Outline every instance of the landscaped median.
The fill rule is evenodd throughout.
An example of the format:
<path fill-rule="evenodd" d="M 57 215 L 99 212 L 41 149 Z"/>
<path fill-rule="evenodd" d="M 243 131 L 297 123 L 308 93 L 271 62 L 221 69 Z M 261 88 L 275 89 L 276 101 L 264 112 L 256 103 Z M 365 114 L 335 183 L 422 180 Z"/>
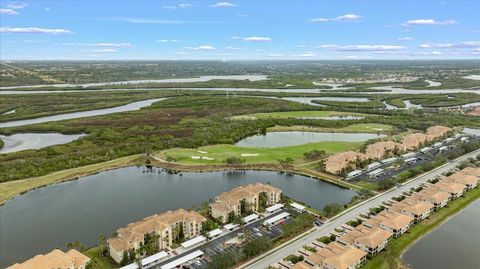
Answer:
<path fill-rule="evenodd" d="M 79 167 L 61 171 L 50 174 L 44 176 L 20 180 L 5 182 L 0 184 L 0 205 L 1 205 L 16 195 L 24 193 L 30 190 L 52 184 L 74 179 L 112 169 L 140 164 L 144 164 L 146 162 L 142 160 L 142 155 L 133 155 L 120 158 L 114 160 L 96 164 Z"/>
<path fill-rule="evenodd" d="M 431 214 L 429 218 L 413 226 L 409 231 L 398 238 L 391 241 L 385 250 L 368 262 L 363 268 L 368 269 L 383 269 L 404 268 L 406 267 L 401 260 L 402 253 L 413 243 L 436 227 L 440 225 L 449 218 L 457 213 L 471 203 L 480 198 L 480 188 L 478 187 L 467 192 L 460 198 L 449 203 L 447 207 Z"/>

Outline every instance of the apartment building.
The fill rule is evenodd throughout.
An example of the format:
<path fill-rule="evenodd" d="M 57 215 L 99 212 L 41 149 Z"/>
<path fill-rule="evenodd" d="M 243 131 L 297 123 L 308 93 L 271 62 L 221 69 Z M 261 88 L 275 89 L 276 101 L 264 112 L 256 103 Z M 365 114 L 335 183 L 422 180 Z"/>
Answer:
<path fill-rule="evenodd" d="M 362 160 L 365 159 L 365 155 L 361 153 L 352 151 L 348 151 L 346 152 L 342 152 L 334 154 L 328 157 L 324 164 L 324 171 L 333 174 L 337 174 L 337 175 L 350 168 L 355 169 L 355 164 L 358 159 Z"/>
<path fill-rule="evenodd" d="M 315 268 L 334 269 L 353 269 L 361 267 L 366 261 L 367 253 L 361 250 L 356 248 L 349 245 L 345 245 L 335 242 L 331 242 L 323 248 L 319 250 L 315 253 L 305 258 L 304 262 L 309 265 Z"/>
<path fill-rule="evenodd" d="M 466 190 L 466 186 L 462 184 L 451 182 L 445 182 L 441 180 L 436 183 L 427 187 L 429 189 L 438 190 L 450 194 L 450 200 L 456 199 L 460 197 L 465 191 Z"/>
<path fill-rule="evenodd" d="M 38 255 L 22 263 L 17 263 L 7 268 L 8 269 L 85 269 L 90 259 L 89 257 L 85 255 L 74 249 L 72 249 L 67 252 L 66 253 L 58 249 L 56 249 L 45 255 Z"/>
<path fill-rule="evenodd" d="M 459 171 L 447 177 L 443 180 L 445 182 L 462 184 L 466 186 L 467 190 L 473 189 L 473 188 L 477 187 L 480 177 L 475 176 L 464 173 L 461 171 Z"/>
<path fill-rule="evenodd" d="M 402 147 L 402 145 L 398 143 L 391 141 L 381 141 L 383 142 L 378 142 L 368 145 L 365 150 L 365 158 L 370 159 L 382 159 L 386 157 L 391 156 L 396 150 L 400 150 Z"/>
<path fill-rule="evenodd" d="M 414 218 L 410 216 L 402 214 L 397 212 L 384 210 L 378 214 L 370 217 L 370 218 L 365 220 L 362 224 L 368 227 L 378 227 L 382 229 L 392 233 L 394 237 L 398 237 L 410 229 L 410 228 L 414 223 Z"/>
<path fill-rule="evenodd" d="M 396 203 L 388 208 L 389 210 L 404 214 L 413 218 L 414 218 L 415 222 L 416 223 L 420 222 L 429 216 L 434 209 L 434 204 L 426 201 L 419 201 L 411 198 L 407 198 L 402 201 Z"/>
<path fill-rule="evenodd" d="M 172 245 L 177 235 L 182 234 L 185 239 L 194 237 L 201 234 L 202 224 L 207 219 L 195 211 L 187 211 L 183 209 L 179 209 L 175 211 L 169 211 L 147 217 L 140 221 L 128 224 L 127 227 L 121 228 L 117 230 L 117 236 L 109 239 L 107 241 L 111 257 L 119 264 L 123 257 L 123 252 L 131 250 L 137 250 L 146 243 L 145 241 L 149 235 L 154 235 L 158 236 L 157 245 L 158 249 L 166 249 Z"/>
<path fill-rule="evenodd" d="M 242 204 L 245 208 L 243 210 L 258 211 L 262 194 L 266 196 L 265 206 L 276 204 L 280 201 L 281 195 L 281 190 L 267 184 L 257 183 L 238 187 L 231 190 L 232 191 L 225 192 L 216 197 L 214 203 L 210 204 L 210 213 L 213 218 L 219 219 L 225 224 L 228 220 L 228 216 L 232 211 L 237 217 L 242 214 Z"/>
<path fill-rule="evenodd" d="M 450 198 L 450 194 L 436 190 L 430 189 L 423 189 L 423 190 L 410 196 L 410 198 L 419 201 L 429 202 L 433 204 L 434 205 L 434 209 L 437 210 L 446 206 Z"/>
<path fill-rule="evenodd" d="M 382 229 L 378 227 L 368 227 L 364 225 L 359 225 L 345 234 L 336 239 L 337 241 L 344 244 L 348 244 L 357 248 L 373 256 L 377 255 L 381 251 L 386 247 L 389 241 L 392 237 L 393 233 Z"/>

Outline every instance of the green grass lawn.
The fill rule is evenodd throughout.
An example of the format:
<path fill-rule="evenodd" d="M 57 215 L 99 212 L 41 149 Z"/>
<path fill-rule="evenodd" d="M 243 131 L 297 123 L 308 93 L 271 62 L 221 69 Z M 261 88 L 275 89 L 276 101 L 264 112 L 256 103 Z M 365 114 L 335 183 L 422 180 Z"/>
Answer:
<path fill-rule="evenodd" d="M 196 149 L 185 149 L 179 148 L 166 150 L 159 153 L 159 156 L 165 160 L 168 156 L 173 157 L 177 162 L 185 164 L 223 164 L 226 159 L 230 157 L 236 157 L 245 159 L 246 163 L 276 163 L 280 159 L 284 159 L 288 157 L 294 159 L 296 163 L 303 163 L 303 154 L 314 149 L 324 150 L 329 154 L 351 150 L 356 150 L 364 143 L 360 142 L 319 142 L 317 143 L 313 143 L 287 147 L 269 148 L 261 148 L 239 147 L 232 145 L 217 145 L 207 146 Z M 192 156 L 201 157 L 214 158 L 213 160 L 199 159 L 192 158 Z M 242 154 L 251 154 L 251 156 L 242 156 Z"/>
<path fill-rule="evenodd" d="M 427 219 L 411 228 L 408 232 L 397 239 L 392 240 L 385 251 L 382 252 L 371 260 L 362 268 L 367 269 L 383 269 L 406 268 L 402 263 L 400 256 L 408 247 L 418 239 L 429 232 L 434 228 L 438 226 L 472 202 L 480 198 L 480 188 L 476 188 L 464 194 L 464 197 L 462 197 L 449 203 L 447 207 L 435 212 Z"/>
<path fill-rule="evenodd" d="M 113 265 L 109 260 L 107 257 L 104 257 L 100 255 L 98 247 L 94 247 L 84 252 L 84 254 L 91 258 L 91 262 L 93 265 L 92 269 L 93 268 L 98 269 L 107 269 L 118 268 L 118 267 Z"/>
<path fill-rule="evenodd" d="M 361 123 L 349 125 L 345 127 L 335 128 L 316 127 L 306 126 L 299 126 L 301 125 L 293 126 L 279 126 L 273 127 L 268 129 L 268 131 L 302 131 L 325 132 L 341 132 L 364 133 L 387 133 L 392 131 L 396 128 L 392 125 L 373 123 Z"/>
<path fill-rule="evenodd" d="M 312 117 L 319 117 L 342 116 L 367 116 L 369 115 L 358 113 L 349 112 L 331 111 L 288 111 L 284 112 L 260 113 L 259 113 L 235 116 L 231 119 L 252 119 L 275 118 L 291 118 Z"/>

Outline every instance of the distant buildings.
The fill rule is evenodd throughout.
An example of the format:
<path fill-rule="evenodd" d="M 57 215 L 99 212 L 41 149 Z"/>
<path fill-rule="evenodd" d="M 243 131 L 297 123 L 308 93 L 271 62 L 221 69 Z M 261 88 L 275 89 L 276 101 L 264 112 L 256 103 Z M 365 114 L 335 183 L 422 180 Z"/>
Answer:
<path fill-rule="evenodd" d="M 381 141 L 368 145 L 365 150 L 365 153 L 350 151 L 337 153 L 330 156 L 324 161 L 324 171 L 333 174 L 339 175 L 357 168 L 358 164 L 367 160 L 371 160 L 382 159 L 400 151 L 407 151 L 417 149 L 425 144 L 444 137 L 452 130 L 450 128 L 443 126 L 433 126 L 428 128 L 425 134 L 421 133 L 413 133 L 407 134 L 402 138 L 402 142 L 398 143 L 393 141 Z"/>
<path fill-rule="evenodd" d="M 247 211 L 258 211 L 260 205 L 262 202 L 266 206 L 275 204 L 279 202 L 281 197 L 281 190 L 266 184 L 256 183 L 238 187 L 231 190 L 232 191 L 224 192 L 215 198 L 215 202 L 210 205 L 210 213 L 213 218 L 221 220 L 224 223 L 228 222 L 229 215 L 232 211 L 235 216 L 239 216 Z"/>
<path fill-rule="evenodd" d="M 87 264 L 90 260 L 90 258 L 76 250 L 72 249 L 67 252 L 66 253 L 58 249 L 56 249 L 45 255 L 38 255 L 22 263 L 21 264 L 17 263 L 7 268 L 8 269 L 85 269 Z"/>
<path fill-rule="evenodd" d="M 185 238 L 191 238 L 201 234 L 202 228 L 202 223 L 207 219 L 195 211 L 187 211 L 183 209 L 179 209 L 175 211 L 169 211 L 147 217 L 140 221 L 132 223 L 123 228 L 117 229 L 117 236 L 107 240 L 110 256 L 119 264 L 122 260 L 124 253 L 133 250 L 137 250 L 144 244 L 147 237 L 154 235 L 159 237 L 156 241 L 158 249 L 165 249 L 171 246 L 174 241 L 174 237 L 181 235 Z"/>

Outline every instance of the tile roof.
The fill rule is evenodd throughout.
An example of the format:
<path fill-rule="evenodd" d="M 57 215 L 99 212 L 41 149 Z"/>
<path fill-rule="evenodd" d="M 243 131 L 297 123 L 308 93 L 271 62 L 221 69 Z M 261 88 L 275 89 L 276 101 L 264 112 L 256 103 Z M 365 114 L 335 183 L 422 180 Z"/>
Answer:
<path fill-rule="evenodd" d="M 77 268 L 81 266 L 85 266 L 90 260 L 90 258 L 81 253 L 76 250 L 71 250 L 66 253 L 58 249 L 56 249 L 45 255 L 38 255 L 20 264 L 18 263 L 11 266 L 6 269 L 56 269 Z"/>

